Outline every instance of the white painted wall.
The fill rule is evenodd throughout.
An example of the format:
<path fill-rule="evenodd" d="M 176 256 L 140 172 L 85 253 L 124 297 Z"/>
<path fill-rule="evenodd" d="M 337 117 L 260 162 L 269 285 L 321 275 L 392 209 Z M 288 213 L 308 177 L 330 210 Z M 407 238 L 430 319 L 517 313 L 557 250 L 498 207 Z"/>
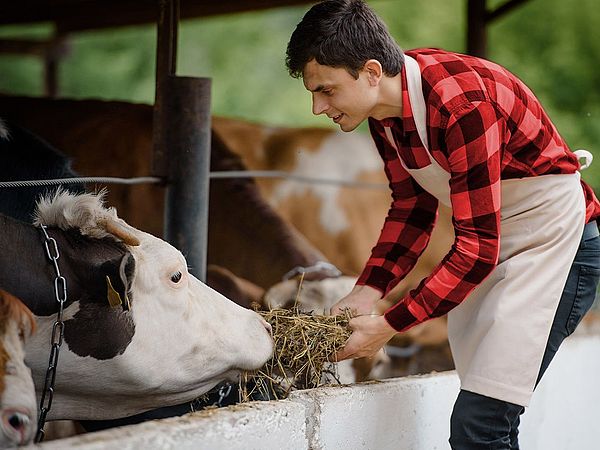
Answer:
<path fill-rule="evenodd" d="M 276 402 L 259 402 L 200 412 L 180 418 L 162 420 L 43 444 L 42 449 L 139 449 L 143 449 L 279 450 L 283 449 L 340 450 L 368 449 L 373 450 L 448 450 L 449 420 L 453 404 L 459 389 L 459 381 L 454 371 L 445 373 L 395 379 L 348 386 L 329 387 L 293 393 L 289 400 Z M 563 345 L 537 390 L 530 407 L 523 418 L 521 429 L 521 448 L 528 450 L 600 450 L 600 428 L 596 425 L 600 418 L 600 335 L 570 337 Z"/>
<path fill-rule="evenodd" d="M 431 450 L 447 448 L 446 442 L 449 435 L 449 421 L 451 409 L 459 389 L 458 379 L 453 371 L 440 374 L 395 379 L 349 386 L 321 388 L 292 394 L 289 400 L 303 402 L 308 414 L 307 430 L 311 449 L 337 450 L 370 449 L 422 449 Z"/>
<path fill-rule="evenodd" d="M 574 337 L 567 339 L 555 357 L 539 385 L 528 409 L 523 416 L 520 431 L 520 439 L 521 447 L 526 450 L 600 450 L 600 335 Z"/>

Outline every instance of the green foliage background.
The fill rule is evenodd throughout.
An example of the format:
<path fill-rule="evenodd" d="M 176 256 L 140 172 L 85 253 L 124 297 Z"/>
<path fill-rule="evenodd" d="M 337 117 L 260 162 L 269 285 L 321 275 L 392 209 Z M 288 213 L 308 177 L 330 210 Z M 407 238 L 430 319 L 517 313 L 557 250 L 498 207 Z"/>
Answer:
<path fill-rule="evenodd" d="M 586 148 L 600 156 L 600 10 L 595 0 L 531 0 L 489 26 L 488 58 L 505 66 L 521 77 L 540 98 L 560 131 L 573 149 Z M 182 22 L 180 29 L 177 74 L 182 75 L 212 77 L 212 106 L 215 114 L 238 117 L 260 122 L 296 126 L 316 125 L 331 126 L 330 121 L 310 113 L 310 98 L 299 80 L 290 79 L 284 68 L 285 47 L 290 34 L 309 5 L 300 7 L 282 8 L 261 12 L 230 15 Z M 85 32 L 72 36 L 70 54 L 60 66 L 60 89 L 63 96 L 80 98 L 91 97 L 152 103 L 154 92 L 155 33 L 153 25 L 112 30 Z M 431 46 L 465 52 L 466 0 L 431 0 L 419 2 L 404 0 L 376 0 L 368 2 L 385 20 L 394 36 L 404 49 Z M 32 57 L 0 55 L 0 91 L 31 95 L 42 95 L 42 62 Z M 0 27 L 0 37 L 45 37 L 52 32 L 51 26 Z M 599 161 L 583 174 L 598 190 L 600 186 L 600 157 Z M 492 9 L 506 0 L 488 0 Z"/>

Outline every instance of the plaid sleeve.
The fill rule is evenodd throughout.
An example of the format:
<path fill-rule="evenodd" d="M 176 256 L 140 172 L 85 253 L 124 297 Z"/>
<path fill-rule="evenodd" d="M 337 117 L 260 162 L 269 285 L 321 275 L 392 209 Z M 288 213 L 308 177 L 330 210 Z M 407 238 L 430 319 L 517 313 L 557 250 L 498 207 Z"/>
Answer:
<path fill-rule="evenodd" d="M 505 121 L 491 104 L 486 102 L 477 102 L 463 105 L 452 112 L 446 126 L 445 142 L 451 174 L 450 184 L 454 226 L 456 238 L 451 250 L 442 261 L 420 285 L 385 313 L 385 318 L 395 330 L 403 331 L 428 319 L 443 315 L 463 301 L 473 289 L 487 277 L 497 264 L 499 249 L 501 193 L 500 170 L 503 129 Z"/>
<path fill-rule="evenodd" d="M 385 172 L 388 178 L 392 194 L 392 203 L 376 245 L 372 250 L 371 256 L 357 281 L 357 285 L 367 285 L 379 290 L 385 295 L 410 272 L 418 258 L 427 246 L 437 214 L 437 199 L 421 188 L 401 165 L 396 152 L 382 136 L 383 131 L 376 128 L 377 126 L 370 122 L 371 133 L 377 147 L 384 161 Z"/>

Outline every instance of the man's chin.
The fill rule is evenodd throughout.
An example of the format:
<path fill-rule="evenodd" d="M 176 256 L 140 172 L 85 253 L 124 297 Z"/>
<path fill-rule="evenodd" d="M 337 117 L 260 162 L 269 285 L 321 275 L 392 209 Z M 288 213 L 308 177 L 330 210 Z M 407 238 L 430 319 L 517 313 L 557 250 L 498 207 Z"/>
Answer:
<path fill-rule="evenodd" d="M 339 124 L 341 131 L 346 132 L 350 132 L 356 129 L 360 124 L 356 124 L 352 123 L 353 124 L 343 123 L 345 124 L 340 123 Z"/>

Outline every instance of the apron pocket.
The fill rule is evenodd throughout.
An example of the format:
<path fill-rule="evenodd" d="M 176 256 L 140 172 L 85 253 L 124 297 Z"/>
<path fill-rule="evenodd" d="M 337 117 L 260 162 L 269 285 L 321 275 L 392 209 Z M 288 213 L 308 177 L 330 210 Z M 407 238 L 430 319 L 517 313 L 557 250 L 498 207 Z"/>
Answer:
<path fill-rule="evenodd" d="M 567 323 L 567 331 L 569 335 L 573 333 L 585 314 L 591 307 L 595 298 L 597 285 L 600 278 L 600 269 L 593 267 L 583 265 L 579 266 L 577 287 L 572 307 Z"/>

